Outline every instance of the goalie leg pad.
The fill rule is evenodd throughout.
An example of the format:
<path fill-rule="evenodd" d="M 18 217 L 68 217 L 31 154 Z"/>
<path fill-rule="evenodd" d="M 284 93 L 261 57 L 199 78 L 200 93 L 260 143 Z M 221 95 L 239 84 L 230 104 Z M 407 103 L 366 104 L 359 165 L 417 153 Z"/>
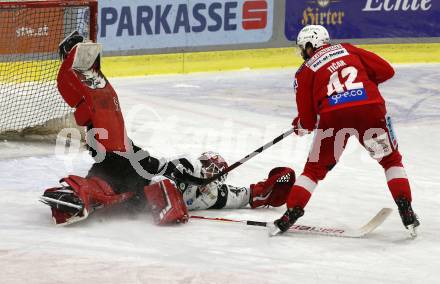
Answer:
<path fill-rule="evenodd" d="M 296 178 L 294 170 L 290 168 L 286 167 L 278 167 L 273 169 L 269 172 L 268 179 L 264 181 L 259 182 L 256 184 L 250 184 L 251 193 L 250 202 L 251 208 L 255 208 L 263 206 L 270 206 L 277 207 L 281 206 L 286 203 L 291 187 L 294 185 Z"/>
<path fill-rule="evenodd" d="M 135 194 L 132 192 L 128 192 L 120 194 L 116 194 L 109 184 L 102 179 L 97 177 L 84 178 L 77 176 L 71 175 L 61 180 L 72 186 L 72 188 L 78 196 L 83 202 L 86 209 L 90 212 L 91 209 L 101 207 L 107 207 L 116 204 L 121 203 L 131 198 Z"/>
<path fill-rule="evenodd" d="M 74 223 L 87 218 L 90 213 L 99 208 L 105 207 L 124 202 L 132 197 L 135 193 L 129 192 L 121 194 L 116 194 L 106 181 L 96 177 L 86 178 L 71 175 L 61 180 L 62 183 L 65 183 L 65 186 L 46 190 L 40 200 L 50 206 L 52 211 L 52 217 L 57 225 L 64 225 Z"/>
<path fill-rule="evenodd" d="M 186 223 L 189 219 L 187 207 L 186 206 L 181 193 L 170 180 L 166 179 L 154 184 L 144 187 L 144 191 L 148 206 L 152 213 L 154 221 L 157 225 L 163 225 L 177 223 Z"/>
<path fill-rule="evenodd" d="M 66 225 L 78 222 L 88 217 L 88 212 L 80 198 L 76 194 L 71 187 L 66 185 L 61 187 L 47 189 L 41 197 L 40 201 L 50 206 L 53 220 L 56 225 Z"/>

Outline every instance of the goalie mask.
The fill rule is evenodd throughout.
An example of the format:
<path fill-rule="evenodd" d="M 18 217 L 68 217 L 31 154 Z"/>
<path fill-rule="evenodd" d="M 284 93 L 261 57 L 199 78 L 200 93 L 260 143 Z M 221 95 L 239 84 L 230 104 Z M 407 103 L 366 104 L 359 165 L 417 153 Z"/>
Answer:
<path fill-rule="evenodd" d="M 201 174 L 202 178 L 210 178 L 215 175 L 219 173 L 228 167 L 228 165 L 224 158 L 217 153 L 209 151 L 211 152 L 206 152 L 201 155 L 198 159 L 201 163 Z M 215 181 L 208 185 L 208 187 L 214 186 L 218 187 L 222 185 L 225 181 L 227 177 L 227 174 Z"/>

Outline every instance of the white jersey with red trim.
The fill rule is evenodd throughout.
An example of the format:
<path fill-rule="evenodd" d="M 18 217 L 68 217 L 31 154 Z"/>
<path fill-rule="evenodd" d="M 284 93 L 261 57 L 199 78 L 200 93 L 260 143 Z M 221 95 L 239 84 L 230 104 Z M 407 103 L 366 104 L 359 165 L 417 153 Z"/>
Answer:
<path fill-rule="evenodd" d="M 179 185 L 176 185 L 182 193 L 184 201 L 187 206 L 188 210 L 222 209 L 236 209 L 245 207 L 249 204 L 250 194 L 250 189 L 245 187 L 237 187 L 224 184 L 220 182 L 213 182 L 205 186 L 188 185 L 186 188 L 180 188 Z M 192 158 L 185 158 L 194 168 L 193 176 L 200 178 L 204 178 L 201 173 L 202 171 L 202 162 L 198 159 Z M 152 184 L 168 178 L 161 176 L 152 178 Z"/>

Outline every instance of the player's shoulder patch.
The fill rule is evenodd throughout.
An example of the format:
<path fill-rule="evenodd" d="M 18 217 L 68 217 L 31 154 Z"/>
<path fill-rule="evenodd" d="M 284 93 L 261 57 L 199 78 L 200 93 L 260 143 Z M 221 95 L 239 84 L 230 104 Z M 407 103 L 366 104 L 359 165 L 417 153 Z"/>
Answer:
<path fill-rule="evenodd" d="M 297 92 L 297 91 L 299 84 L 298 86 L 298 81 L 296 77 L 295 76 L 293 85 L 294 91 L 295 96 Z"/>
<path fill-rule="evenodd" d="M 318 51 L 315 55 L 306 62 L 306 66 L 314 72 L 318 71 L 318 70 L 329 62 L 335 59 L 349 55 L 349 54 L 346 48 L 341 44 L 336 44 L 338 45 L 332 45 L 323 49 Z"/>

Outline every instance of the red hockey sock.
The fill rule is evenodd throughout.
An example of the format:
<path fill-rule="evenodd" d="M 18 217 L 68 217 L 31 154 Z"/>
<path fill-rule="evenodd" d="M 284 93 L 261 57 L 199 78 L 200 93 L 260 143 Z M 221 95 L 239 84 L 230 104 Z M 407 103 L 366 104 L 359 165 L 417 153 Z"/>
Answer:
<path fill-rule="evenodd" d="M 402 179 L 394 179 L 388 182 L 388 186 L 392 195 L 394 199 L 395 200 L 400 197 L 404 197 L 409 201 L 411 202 L 412 200 L 411 192 L 409 183 L 408 179 L 404 179 L 400 178 Z"/>
<path fill-rule="evenodd" d="M 395 201 L 398 197 L 404 197 L 411 202 L 412 200 L 410 185 L 404 169 L 403 167 L 391 167 L 385 172 L 389 189 Z"/>
<path fill-rule="evenodd" d="M 302 174 L 298 179 L 295 184 L 292 188 L 287 200 L 287 208 L 293 208 L 298 206 L 302 208 L 306 208 L 305 207 L 311 197 L 312 194 L 317 185 L 317 183 L 312 180 L 308 177 Z"/>

